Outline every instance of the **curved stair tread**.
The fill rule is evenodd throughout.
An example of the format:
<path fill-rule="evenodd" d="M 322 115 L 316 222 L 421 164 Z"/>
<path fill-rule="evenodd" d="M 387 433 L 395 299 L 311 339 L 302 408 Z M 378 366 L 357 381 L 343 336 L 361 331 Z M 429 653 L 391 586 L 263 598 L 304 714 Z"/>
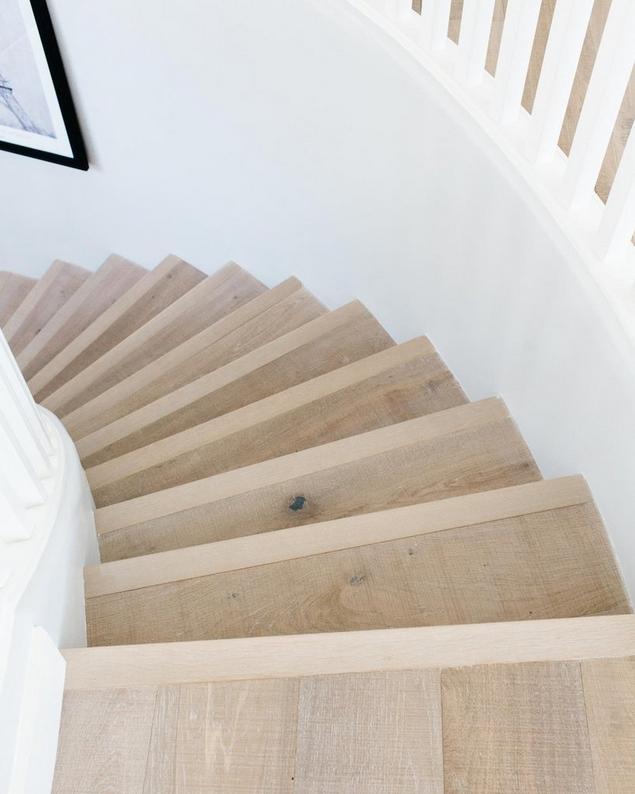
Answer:
<path fill-rule="evenodd" d="M 581 477 L 534 483 L 266 533 L 103 564 L 85 570 L 88 637 L 90 645 L 111 645 L 469 623 L 627 613 L 631 610 L 602 522 Z"/>
<path fill-rule="evenodd" d="M 37 283 L 37 279 L 21 275 L 7 271 L 0 271 L 0 328 L 4 328 L 11 317 L 29 293 Z"/>
<path fill-rule="evenodd" d="M 319 376 L 228 413 L 222 411 L 225 390 L 218 390 L 213 403 L 213 411 L 222 415 L 87 470 L 97 506 L 103 506 L 276 457 L 465 403 L 466 397 L 427 339 L 421 338 L 385 350 Z M 239 381 L 240 394 L 255 395 Z M 232 399 L 237 390 L 231 384 L 229 394 Z M 341 354 L 343 348 L 336 342 L 335 349 Z M 271 383 L 280 383 L 274 376 Z M 263 383 L 262 373 L 256 374 Z"/>
<path fill-rule="evenodd" d="M 56 259 L 46 272 L 28 292 L 5 325 L 3 330 L 14 356 L 18 356 L 29 344 L 90 276 L 91 272 L 85 268 Z"/>
<path fill-rule="evenodd" d="M 265 286 L 235 263 L 229 263 L 214 274 L 202 280 L 112 347 L 70 379 L 46 399 L 45 404 L 63 419 L 66 415 L 142 368 L 173 348 L 266 290 Z"/>
<path fill-rule="evenodd" d="M 123 295 L 147 273 L 146 269 L 122 257 L 113 254 L 109 256 L 99 268 L 87 278 L 72 296 L 51 318 L 36 337 L 28 344 L 16 358 L 24 376 L 27 381 L 62 350 L 111 305 Z"/>
<path fill-rule="evenodd" d="M 79 440 L 77 446 L 84 465 L 91 467 L 158 441 L 305 382 L 393 346 L 394 341 L 361 303 L 353 302 L 316 318 L 287 333 L 251 350 L 238 358 L 140 408 Z"/>
<path fill-rule="evenodd" d="M 501 400 L 491 399 L 442 411 L 170 488 L 97 509 L 96 522 L 103 561 L 134 556 L 336 518 L 540 480 L 540 472 Z"/>
<path fill-rule="evenodd" d="M 206 277 L 204 273 L 175 256 L 168 256 L 156 267 L 147 273 L 123 295 L 102 313 L 69 344 L 29 380 L 29 386 L 37 401 L 46 405 L 47 398 L 74 376 L 125 338 Z"/>
<path fill-rule="evenodd" d="M 570 792 L 630 791 L 635 780 L 630 751 L 635 741 L 633 702 L 635 687 L 635 617 L 630 615 L 273 637 L 66 650 L 67 676 L 54 791 L 92 790 L 106 782 L 111 790 L 161 791 L 175 780 L 195 780 L 198 786 L 233 788 L 238 779 L 244 791 L 327 792 L 378 790 L 387 792 L 465 790 L 464 780 L 483 791 L 539 791 Z"/>
<path fill-rule="evenodd" d="M 78 440 L 164 396 L 284 334 L 326 313 L 325 307 L 295 278 L 290 278 L 275 287 L 259 295 L 100 394 L 64 417 L 65 426 L 74 439 Z"/>

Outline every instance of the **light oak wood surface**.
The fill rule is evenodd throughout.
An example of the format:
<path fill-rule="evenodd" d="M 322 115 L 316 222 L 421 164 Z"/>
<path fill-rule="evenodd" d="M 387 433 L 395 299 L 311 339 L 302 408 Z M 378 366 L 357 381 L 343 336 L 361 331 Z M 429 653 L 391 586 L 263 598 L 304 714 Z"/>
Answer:
<path fill-rule="evenodd" d="M 534 481 L 541 478 L 537 467 L 500 401 L 493 400 L 465 405 L 228 472 L 98 509 L 95 517 L 104 561 L 289 527 Z"/>
<path fill-rule="evenodd" d="M 332 312 L 321 316 L 245 354 L 113 422 L 79 441 L 78 448 L 85 466 L 89 468 L 178 433 L 249 404 L 386 349 L 395 343 L 370 313 L 357 301 Z"/>
<path fill-rule="evenodd" d="M 16 310 L 36 284 L 37 279 L 10 272 L 4 271 L 0 271 L 0 328 L 4 328 L 9 320 Z"/>
<path fill-rule="evenodd" d="M 317 675 L 384 670 L 403 670 L 519 662 L 581 660 L 635 656 L 635 616 L 629 614 L 526 621 L 312 634 L 220 640 L 67 649 L 63 651 L 67 666 L 65 687 L 70 690 L 156 686 L 167 684 Z"/>
<path fill-rule="evenodd" d="M 40 332 L 55 314 L 73 295 L 91 275 L 87 269 L 57 259 L 46 272 L 28 292 L 5 325 L 3 331 L 14 355 L 18 356 Z"/>
<path fill-rule="evenodd" d="M 591 754 L 591 733 L 606 733 L 628 720 L 629 705 L 615 700 L 597 710 L 584 691 L 581 669 L 590 664 L 601 679 L 632 666 L 632 660 L 603 658 L 583 663 L 565 656 L 559 660 L 538 660 L 528 663 L 345 672 L 338 674 L 148 685 L 139 688 L 66 690 L 54 790 L 58 794 L 82 791 L 151 792 L 287 792 L 291 793 L 361 791 L 371 794 L 500 792 L 569 794 L 632 791 L 634 777 L 629 767 L 619 767 L 618 788 L 609 788 L 612 754 Z"/>
<path fill-rule="evenodd" d="M 143 367 L 64 417 L 64 423 L 74 439 L 80 439 L 197 379 L 325 313 L 325 307 L 293 277 L 259 295 Z"/>
<path fill-rule="evenodd" d="M 583 687 L 578 662 L 536 662 L 531 664 L 494 665 L 444 670 L 441 677 L 443 720 L 443 754 L 445 789 L 446 794 L 490 794 L 494 792 L 522 794 L 533 792 L 544 794 L 596 794 L 586 717 Z"/>
<path fill-rule="evenodd" d="M 587 709 L 587 718 L 594 772 L 597 791 L 615 794 L 631 794 L 635 785 L 635 656 L 631 658 L 586 660 L 581 663 L 582 679 Z"/>
<path fill-rule="evenodd" d="M 55 313 L 41 331 L 22 351 L 17 357 L 18 363 L 27 381 L 58 354 L 110 306 L 122 296 L 147 273 L 145 269 L 117 255 L 110 255 L 95 273 L 91 274 L 64 305 Z"/>
<path fill-rule="evenodd" d="M 96 504 L 101 507 L 307 448 L 465 403 L 467 398 L 426 339 L 419 339 L 386 350 L 201 424 L 89 470 L 88 474 Z M 215 400 L 214 411 L 220 410 L 222 395 Z"/>
<path fill-rule="evenodd" d="M 631 610 L 602 525 L 593 505 L 583 504 L 439 531 L 377 542 L 253 567 L 236 569 L 87 599 L 88 638 L 91 645 L 112 645 L 387 628 L 624 613 Z"/>
<path fill-rule="evenodd" d="M 300 681 L 297 714 L 297 733 L 295 759 L 295 792 L 306 794 L 340 794 L 347 791 L 368 794 L 443 794 L 443 766 L 442 723 L 439 673 L 435 669 L 305 678 Z"/>
<path fill-rule="evenodd" d="M 592 500 L 583 477 L 573 476 L 535 482 L 403 507 L 253 535 L 88 566 L 84 568 L 85 596 L 89 598 L 230 571 L 244 569 L 302 557 L 409 537 L 418 534 L 430 533 L 588 503 Z"/>
<path fill-rule="evenodd" d="M 50 397 L 50 403 L 62 418 L 153 361 L 199 332 L 266 290 L 263 284 L 234 263 L 230 263 L 217 272 L 201 281 L 131 333 L 68 381 Z"/>
<path fill-rule="evenodd" d="M 62 415 L 78 444 L 97 506 L 95 520 L 103 562 L 84 571 L 89 648 L 66 649 L 66 689 L 53 791 L 59 794 L 195 792 L 422 792 L 598 794 L 635 791 L 635 618 L 598 511 L 582 476 L 544 480 L 501 399 L 470 402 L 425 336 L 398 345 L 358 300 L 331 313 L 294 278 L 270 290 L 233 262 L 209 277 L 176 257 L 167 257 L 152 273 L 114 255 L 94 274 L 58 261 L 36 283 L 0 278 L 0 309 L 35 396 Z M 458 36 L 460 3 L 451 3 L 452 35 Z M 548 27 L 551 5 L 544 3 L 538 28 Z M 539 66 L 540 48 L 535 45 L 530 72 Z"/>
<path fill-rule="evenodd" d="M 205 278 L 205 274 L 175 256 L 168 256 L 155 268 L 146 274 L 120 298 L 101 314 L 55 357 L 29 380 L 29 386 L 35 397 L 54 412 L 61 404 L 51 395 L 78 373 L 144 324 L 170 304 Z"/>

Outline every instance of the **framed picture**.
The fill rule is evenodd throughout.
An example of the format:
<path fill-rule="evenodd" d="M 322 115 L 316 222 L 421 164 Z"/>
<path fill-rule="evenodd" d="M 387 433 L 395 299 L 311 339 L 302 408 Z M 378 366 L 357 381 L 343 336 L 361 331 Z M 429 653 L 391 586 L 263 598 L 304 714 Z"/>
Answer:
<path fill-rule="evenodd" d="M 0 0 L 0 149 L 84 170 L 88 169 L 87 157 L 58 46 L 45 0 Z"/>

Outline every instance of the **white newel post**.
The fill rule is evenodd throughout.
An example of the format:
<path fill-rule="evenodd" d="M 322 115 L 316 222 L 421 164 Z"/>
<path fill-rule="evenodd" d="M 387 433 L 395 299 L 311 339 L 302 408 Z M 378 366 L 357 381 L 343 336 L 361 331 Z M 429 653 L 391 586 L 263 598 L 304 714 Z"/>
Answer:
<path fill-rule="evenodd" d="M 59 647 L 85 644 L 82 565 L 97 560 L 92 498 L 76 450 L 59 420 L 35 403 L 4 337 L 0 331 L 0 794 L 45 794 L 51 790 L 63 693 L 65 665 Z"/>

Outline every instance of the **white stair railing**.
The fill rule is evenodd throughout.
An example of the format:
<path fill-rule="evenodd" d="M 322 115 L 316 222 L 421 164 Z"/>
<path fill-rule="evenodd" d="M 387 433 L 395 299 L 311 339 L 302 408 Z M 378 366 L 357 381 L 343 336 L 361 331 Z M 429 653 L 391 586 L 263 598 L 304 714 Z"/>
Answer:
<path fill-rule="evenodd" d="M 458 45 L 448 37 L 450 12 L 457 10 L 451 0 L 422 0 L 414 10 L 412 0 L 347 0 L 354 7 L 405 48 L 430 73 L 443 83 L 451 95 L 469 112 L 517 168 L 576 249 L 588 269 L 617 309 L 618 314 L 635 339 L 635 195 L 635 134 L 631 133 L 625 144 L 605 202 L 595 191 L 623 106 L 626 91 L 635 96 L 633 69 L 635 62 L 635 0 L 508 0 L 501 20 L 501 7 L 492 0 L 463 0 Z M 533 77 L 534 99 L 530 112 L 522 104 L 536 43 L 543 45 L 544 53 L 537 78 Z M 564 122 L 579 113 L 568 155 L 558 146 Z M 501 35 L 494 75 L 485 68 L 493 33 Z M 577 83 L 581 58 L 594 63 L 586 90 Z M 585 52 L 598 33 L 600 10 L 607 16 L 596 52 Z M 553 11 L 547 34 L 541 21 L 543 11 Z"/>

